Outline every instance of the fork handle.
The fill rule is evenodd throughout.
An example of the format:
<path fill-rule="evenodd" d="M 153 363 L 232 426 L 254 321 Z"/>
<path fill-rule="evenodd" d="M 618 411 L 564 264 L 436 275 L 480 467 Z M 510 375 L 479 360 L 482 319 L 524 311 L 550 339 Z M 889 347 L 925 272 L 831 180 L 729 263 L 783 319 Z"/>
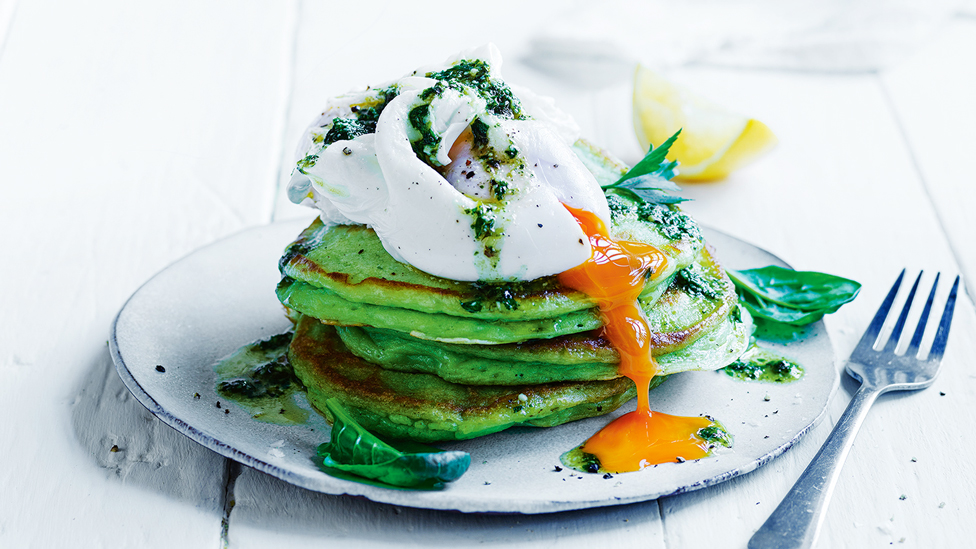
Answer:
<path fill-rule="evenodd" d="M 858 430 L 869 409 L 881 392 L 876 388 L 862 383 L 820 450 L 776 509 L 748 542 L 748 549 L 794 549 L 811 547 L 816 539 L 822 524 L 827 504 Z"/>

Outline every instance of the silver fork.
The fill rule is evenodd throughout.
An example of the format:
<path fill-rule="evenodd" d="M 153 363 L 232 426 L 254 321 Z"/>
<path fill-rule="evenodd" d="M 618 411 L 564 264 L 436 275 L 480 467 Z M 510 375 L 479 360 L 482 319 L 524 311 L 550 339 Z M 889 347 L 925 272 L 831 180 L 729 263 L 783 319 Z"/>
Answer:
<path fill-rule="evenodd" d="M 959 284 L 958 275 L 950 292 L 930 351 L 924 360 L 918 357 L 920 346 L 939 280 L 938 273 L 905 354 L 896 356 L 895 351 L 922 275 L 918 275 L 888 340 L 879 352 L 874 347 L 905 274 L 903 269 L 851 356 L 845 370 L 862 384 L 818 453 L 777 508 L 749 541 L 748 549 L 782 549 L 809 548 L 815 542 L 824 518 L 824 511 L 856 434 L 870 407 L 881 393 L 896 390 L 914 390 L 930 386 L 938 373 L 947 341 Z"/>

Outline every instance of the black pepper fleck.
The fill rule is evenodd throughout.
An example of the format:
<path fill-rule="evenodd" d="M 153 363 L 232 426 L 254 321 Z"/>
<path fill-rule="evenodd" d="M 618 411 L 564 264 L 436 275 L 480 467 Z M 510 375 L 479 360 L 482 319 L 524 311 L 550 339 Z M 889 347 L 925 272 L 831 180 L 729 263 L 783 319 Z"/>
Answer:
<path fill-rule="evenodd" d="M 120 451 L 119 447 L 117 445 L 113 445 L 109 451 L 115 453 Z"/>
<path fill-rule="evenodd" d="M 613 478 L 611 474 L 609 473 L 607 473 L 603 475 L 604 480 L 605 479 L 609 479 Z"/>
<path fill-rule="evenodd" d="M 561 467 L 557 465 L 557 466 L 554 467 L 554 471 L 556 472 L 560 472 L 562 471 L 562 467 Z"/>
<path fill-rule="evenodd" d="M 686 459 L 680 456 L 677 456 L 676 458 L 676 462 L 678 463 L 682 463 L 686 462 Z"/>
<path fill-rule="evenodd" d="M 216 403 L 216 408 L 221 408 L 220 402 L 218 400 Z"/>
<path fill-rule="evenodd" d="M 155 370 L 158 372 L 163 373 L 166 371 L 164 367 L 161 365 L 156 365 Z"/>
<path fill-rule="evenodd" d="M 344 155 L 346 155 L 348 156 L 352 154 L 352 150 L 350 148 L 346 147 L 344 147 L 342 151 Z"/>

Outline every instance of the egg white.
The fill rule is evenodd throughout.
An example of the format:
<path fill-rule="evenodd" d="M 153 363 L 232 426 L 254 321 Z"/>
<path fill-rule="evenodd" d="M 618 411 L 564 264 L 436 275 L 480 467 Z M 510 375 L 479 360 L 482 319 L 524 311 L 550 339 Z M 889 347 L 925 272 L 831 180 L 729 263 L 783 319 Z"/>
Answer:
<path fill-rule="evenodd" d="M 314 164 L 296 171 L 288 188 L 290 200 L 319 208 L 324 222 L 339 224 L 366 224 L 374 229 L 387 251 L 398 260 L 436 276 L 462 281 L 529 280 L 562 272 L 586 261 L 591 253 L 587 237 L 563 204 L 592 212 L 609 225 L 609 209 L 599 185 L 570 147 L 578 135 L 578 126 L 550 100 L 519 88 L 513 90 L 528 118 L 519 120 L 496 115 L 487 108 L 485 99 L 471 89 L 440 89 L 433 99 L 421 93 L 438 82 L 423 75 L 449 67 L 461 59 L 480 59 L 489 64 L 492 78 L 500 78 L 501 56 L 491 44 L 450 59 L 443 66 L 420 69 L 396 82 L 400 93 L 386 105 L 379 117 L 375 132 L 322 147 L 315 142 L 336 117 L 353 115 L 353 106 L 375 102 L 375 88 L 335 98 L 307 131 L 299 148 L 299 159 L 315 156 Z M 421 136 L 409 119 L 410 110 L 429 103 L 427 122 L 439 141 L 426 163 L 411 146 Z M 489 127 L 488 149 L 506 162 L 488 167 L 468 143 L 457 141 L 476 119 Z M 494 218 L 494 229 L 487 238 L 476 230 L 474 209 L 489 208 Z M 503 180 L 507 190 L 500 199 L 490 193 L 491 180 Z M 457 142 L 453 160 L 449 153 Z"/>

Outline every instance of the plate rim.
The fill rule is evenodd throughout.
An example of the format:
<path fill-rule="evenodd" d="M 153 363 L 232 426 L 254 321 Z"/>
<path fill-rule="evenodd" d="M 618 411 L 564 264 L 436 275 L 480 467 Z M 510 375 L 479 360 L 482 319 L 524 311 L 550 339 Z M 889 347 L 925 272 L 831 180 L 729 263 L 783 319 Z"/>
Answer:
<path fill-rule="evenodd" d="M 484 513 L 543 514 L 641 502 L 689 492 L 716 485 L 756 470 L 786 452 L 826 417 L 829 405 L 840 384 L 840 376 L 837 370 L 834 356 L 829 361 L 834 373 L 831 386 L 824 405 L 816 416 L 792 437 L 768 452 L 741 466 L 665 492 L 632 497 L 603 498 L 596 500 L 551 501 L 549 506 L 517 508 L 511 505 L 499 506 L 497 499 L 482 499 L 483 508 L 478 510 L 462 509 L 448 500 L 417 498 L 413 501 L 376 499 L 370 490 L 356 489 L 373 486 L 331 477 L 339 486 L 338 490 L 325 490 L 308 482 L 306 477 L 241 450 L 192 425 L 161 406 L 133 375 L 125 361 L 118 342 L 118 322 L 130 304 L 149 284 L 192 256 L 202 253 L 231 239 L 240 238 L 249 233 L 290 226 L 300 231 L 311 219 L 297 218 L 245 228 L 195 249 L 169 264 L 140 285 L 124 303 L 112 321 L 109 340 L 110 353 L 122 382 L 138 401 L 152 414 L 168 425 L 197 443 L 223 456 L 299 487 L 326 494 L 360 496 L 376 502 L 432 510 Z M 704 233 L 712 233 L 760 251 L 789 268 L 788 263 L 772 252 L 710 226 L 700 225 Z M 823 327 L 823 319 L 814 324 L 819 325 L 832 349 L 830 335 Z M 389 489 L 390 493 L 422 494 L 427 492 L 407 492 Z"/>

